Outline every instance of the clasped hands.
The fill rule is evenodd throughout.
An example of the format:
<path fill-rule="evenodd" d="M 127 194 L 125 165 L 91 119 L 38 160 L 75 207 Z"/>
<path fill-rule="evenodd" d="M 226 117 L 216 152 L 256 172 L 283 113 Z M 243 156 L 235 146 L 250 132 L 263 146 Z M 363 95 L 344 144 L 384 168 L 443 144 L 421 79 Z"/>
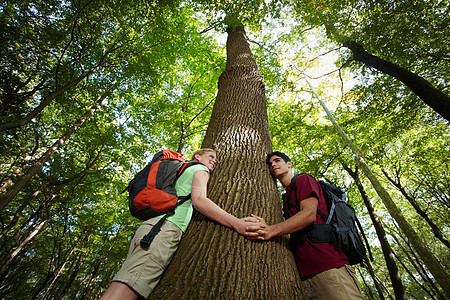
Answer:
<path fill-rule="evenodd" d="M 251 216 L 240 219 L 245 222 L 245 232 L 242 234 L 245 236 L 249 239 L 252 240 L 268 240 L 272 237 L 273 237 L 272 227 L 266 224 L 265 220 L 262 218 L 255 215 L 251 214 Z"/>

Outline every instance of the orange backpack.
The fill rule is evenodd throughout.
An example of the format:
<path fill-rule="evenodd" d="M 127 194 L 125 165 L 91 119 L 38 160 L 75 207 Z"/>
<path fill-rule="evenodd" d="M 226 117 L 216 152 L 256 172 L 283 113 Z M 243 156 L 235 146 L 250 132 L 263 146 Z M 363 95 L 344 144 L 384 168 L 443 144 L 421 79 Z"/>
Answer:
<path fill-rule="evenodd" d="M 145 166 L 130 182 L 126 189 L 129 193 L 128 199 L 130 212 L 135 217 L 141 220 L 147 220 L 154 217 L 165 214 L 158 223 L 153 228 L 150 237 L 145 236 L 140 245 L 147 249 L 151 241 L 160 229 L 166 217 L 175 213 L 175 208 L 190 198 L 190 194 L 183 197 L 178 197 L 176 193 L 175 186 L 176 181 L 181 174 L 189 167 L 195 164 L 202 164 L 197 161 L 192 161 L 186 162 L 182 154 L 169 150 L 162 150 L 154 155 L 152 161 Z"/>

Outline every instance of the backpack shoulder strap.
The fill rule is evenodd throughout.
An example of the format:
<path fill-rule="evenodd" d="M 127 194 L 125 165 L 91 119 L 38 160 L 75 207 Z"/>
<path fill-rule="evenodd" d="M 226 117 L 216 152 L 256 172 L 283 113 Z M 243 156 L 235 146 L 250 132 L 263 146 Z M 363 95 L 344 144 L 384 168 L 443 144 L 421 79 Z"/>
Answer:
<path fill-rule="evenodd" d="M 184 171 L 188 168 L 194 165 L 200 164 L 204 165 L 200 162 L 191 160 L 192 161 L 184 162 L 183 164 L 178 171 L 176 176 L 177 178 L 181 176 Z"/>
<path fill-rule="evenodd" d="M 296 199 L 296 192 L 297 190 L 296 185 L 296 181 L 298 177 L 301 174 L 297 174 L 293 176 L 289 185 L 289 193 L 288 197 L 291 197 L 291 194 L 294 193 L 295 201 Z M 300 208 L 298 203 L 297 202 L 297 208 L 299 212 L 300 210 Z M 295 202 L 296 204 L 296 201 Z"/>
<path fill-rule="evenodd" d="M 142 238 L 140 242 L 140 246 L 144 248 L 148 248 L 156 235 L 158 234 L 167 217 L 168 217 L 175 214 L 175 209 L 183 203 L 190 199 L 191 198 L 191 194 L 179 198 L 179 200 L 174 206 L 172 210 L 164 214 L 161 218 L 151 229 L 148 234 L 147 234 Z"/>
<path fill-rule="evenodd" d="M 301 174 L 296 174 L 296 176 L 295 174 L 291 180 L 289 187 L 290 187 L 290 191 L 296 193 L 296 181 L 298 177 Z"/>
<path fill-rule="evenodd" d="M 299 176 L 303 174 L 308 174 L 306 173 L 301 173 L 294 175 L 294 176 L 291 181 L 290 186 L 290 191 L 295 193 L 293 194 L 296 195 L 297 188 L 296 187 L 296 182 Z M 327 215 L 322 212 L 318 207 L 317 209 L 317 213 L 326 221 L 328 217 Z"/>

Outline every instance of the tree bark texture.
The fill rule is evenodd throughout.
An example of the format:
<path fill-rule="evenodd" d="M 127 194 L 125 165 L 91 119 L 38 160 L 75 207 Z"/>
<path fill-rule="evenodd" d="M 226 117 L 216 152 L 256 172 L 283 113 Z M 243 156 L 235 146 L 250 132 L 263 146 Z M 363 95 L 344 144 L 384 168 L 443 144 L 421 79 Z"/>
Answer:
<path fill-rule="evenodd" d="M 348 41 L 343 44 L 343 46 L 348 48 L 352 51 L 354 59 L 374 68 L 399 80 L 407 86 L 421 99 L 429 106 L 449 122 L 450 120 L 450 97 L 433 86 L 433 85 L 423 78 L 397 65 L 373 55 L 369 54 L 361 45 L 353 41 Z"/>
<path fill-rule="evenodd" d="M 219 163 L 209 181 L 208 196 L 225 210 L 239 218 L 247 216 L 253 213 L 264 217 L 268 224 L 282 221 L 280 199 L 274 182 L 265 163 L 265 156 L 272 149 L 267 116 L 263 76 L 259 74 L 255 60 L 252 55 L 243 28 L 229 33 L 227 44 L 227 60 L 226 69 L 219 78 L 219 89 L 212 115 L 202 147 L 216 149 Z M 286 236 L 268 241 L 250 241 L 228 228 L 216 224 L 200 214 L 196 214 L 187 231 L 174 258 L 165 273 L 160 283 L 151 295 L 149 299 L 303 299 L 298 272 Z"/>

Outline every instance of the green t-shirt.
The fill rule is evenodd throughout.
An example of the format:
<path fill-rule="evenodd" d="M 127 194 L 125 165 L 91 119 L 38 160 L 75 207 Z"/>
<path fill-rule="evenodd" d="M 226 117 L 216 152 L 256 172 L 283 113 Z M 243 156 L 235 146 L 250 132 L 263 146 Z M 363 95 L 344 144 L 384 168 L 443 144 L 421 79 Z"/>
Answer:
<path fill-rule="evenodd" d="M 175 187 L 178 197 L 189 195 L 191 192 L 193 177 L 195 172 L 200 171 L 205 171 L 209 173 L 207 167 L 202 164 L 196 164 L 186 169 L 181 176 L 177 179 Z M 191 198 L 189 199 L 175 209 L 175 214 L 166 218 L 169 220 L 180 228 L 184 232 L 185 232 L 191 220 L 193 212 L 193 207 Z"/>

